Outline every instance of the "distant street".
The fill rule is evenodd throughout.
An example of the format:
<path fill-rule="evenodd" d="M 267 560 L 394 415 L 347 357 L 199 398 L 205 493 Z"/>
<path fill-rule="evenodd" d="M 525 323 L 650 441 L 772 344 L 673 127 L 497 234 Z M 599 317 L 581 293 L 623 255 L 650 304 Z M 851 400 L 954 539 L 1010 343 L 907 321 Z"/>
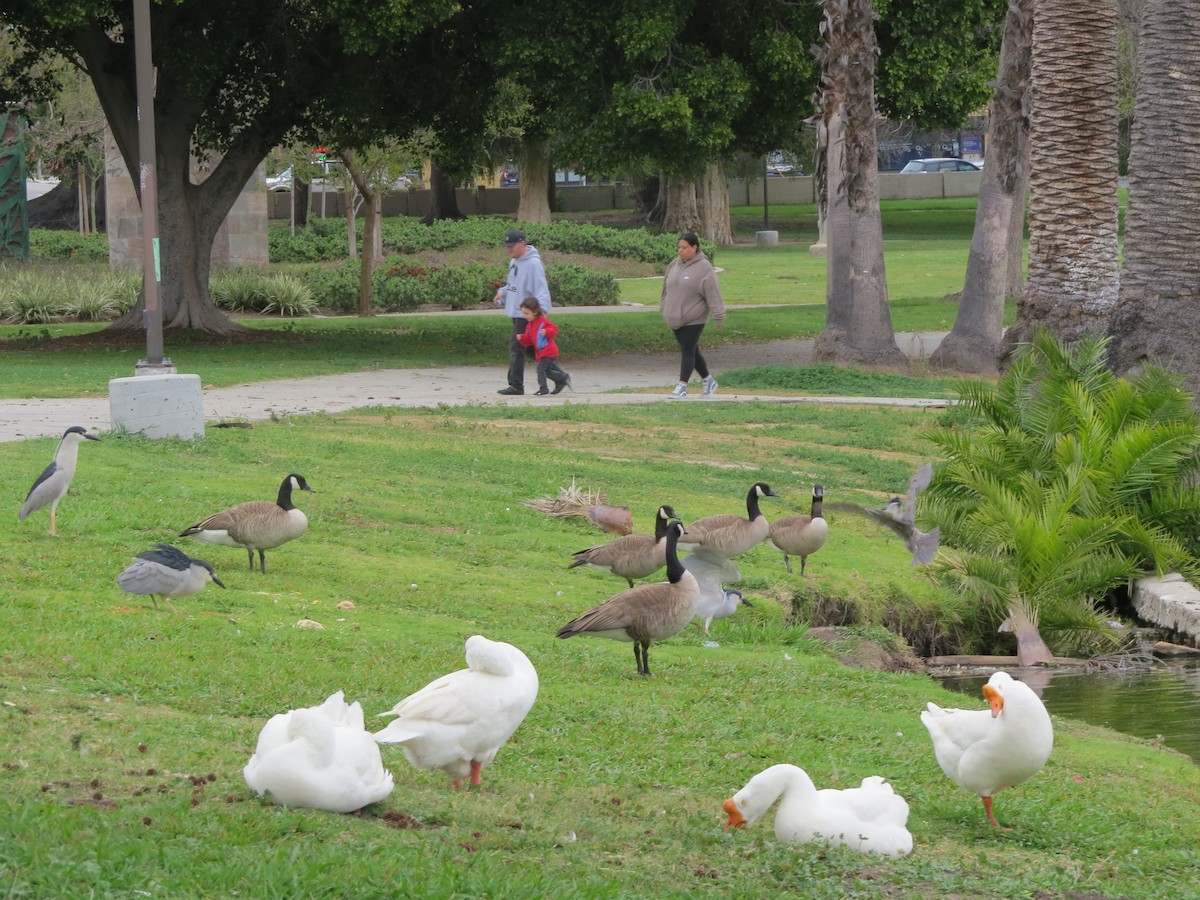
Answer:
<path fill-rule="evenodd" d="M 58 180 L 44 180 L 26 179 L 26 192 L 27 200 L 32 200 L 39 197 L 48 192 L 58 185 Z"/>

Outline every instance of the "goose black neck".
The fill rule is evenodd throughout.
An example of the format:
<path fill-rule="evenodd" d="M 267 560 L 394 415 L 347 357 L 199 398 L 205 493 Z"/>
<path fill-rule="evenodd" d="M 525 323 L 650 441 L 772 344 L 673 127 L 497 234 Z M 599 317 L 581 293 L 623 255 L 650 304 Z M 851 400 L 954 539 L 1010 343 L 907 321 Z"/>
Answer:
<path fill-rule="evenodd" d="M 759 497 L 757 491 L 757 484 L 748 491 L 746 504 L 748 517 L 751 522 L 761 516 L 761 512 L 759 504 Z"/>
<path fill-rule="evenodd" d="M 679 536 L 682 532 L 683 526 L 673 522 L 667 531 L 666 542 L 667 575 L 670 583 L 678 583 L 686 571 L 678 556 L 677 549 Z"/>
<path fill-rule="evenodd" d="M 284 479 L 280 487 L 277 498 L 277 505 L 285 510 L 290 510 L 295 508 L 292 499 L 292 479 L 290 475 L 289 477 Z"/>
<path fill-rule="evenodd" d="M 656 541 L 662 540 L 667 534 L 673 516 L 664 516 L 661 511 L 656 517 L 655 537 Z"/>
<path fill-rule="evenodd" d="M 822 497 L 814 496 L 811 507 L 810 518 L 813 519 L 822 518 L 822 509 L 823 499 Z"/>

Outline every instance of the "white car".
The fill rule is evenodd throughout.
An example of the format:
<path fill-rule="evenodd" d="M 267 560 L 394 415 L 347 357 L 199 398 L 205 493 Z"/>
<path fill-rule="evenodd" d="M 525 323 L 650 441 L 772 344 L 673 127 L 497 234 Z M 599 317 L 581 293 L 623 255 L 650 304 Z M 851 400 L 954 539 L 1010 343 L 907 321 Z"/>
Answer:
<path fill-rule="evenodd" d="M 911 160 L 901 170 L 901 174 L 928 173 L 964 171 L 973 172 L 981 171 L 981 167 L 969 161 L 957 158 L 927 158 L 923 159 Z"/>
<path fill-rule="evenodd" d="M 266 178 L 266 182 L 267 190 L 272 192 L 283 191 L 291 191 L 293 186 L 293 172 L 291 166 L 276 176 L 270 176 Z"/>

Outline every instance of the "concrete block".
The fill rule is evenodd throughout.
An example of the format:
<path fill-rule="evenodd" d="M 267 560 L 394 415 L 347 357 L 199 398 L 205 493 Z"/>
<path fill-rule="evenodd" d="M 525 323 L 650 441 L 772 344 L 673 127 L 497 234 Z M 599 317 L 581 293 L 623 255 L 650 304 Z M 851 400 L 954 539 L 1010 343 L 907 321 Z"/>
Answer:
<path fill-rule="evenodd" d="M 764 230 L 756 232 L 756 246 L 774 246 L 779 244 L 779 233 L 775 230 Z"/>
<path fill-rule="evenodd" d="M 111 379 L 109 383 L 110 419 L 113 428 L 153 438 L 174 437 L 190 439 L 204 436 L 204 413 L 200 377 L 193 374 L 163 374 Z"/>

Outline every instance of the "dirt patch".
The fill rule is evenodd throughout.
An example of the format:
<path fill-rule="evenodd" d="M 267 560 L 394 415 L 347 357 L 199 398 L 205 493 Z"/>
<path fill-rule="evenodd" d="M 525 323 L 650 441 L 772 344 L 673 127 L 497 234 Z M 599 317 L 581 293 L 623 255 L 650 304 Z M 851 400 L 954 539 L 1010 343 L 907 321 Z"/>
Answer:
<path fill-rule="evenodd" d="M 852 667 L 877 671 L 925 673 L 925 664 L 901 638 L 896 637 L 896 647 L 889 647 L 855 633 L 834 627 L 808 628 L 805 637 L 821 640 L 839 662 Z"/>

